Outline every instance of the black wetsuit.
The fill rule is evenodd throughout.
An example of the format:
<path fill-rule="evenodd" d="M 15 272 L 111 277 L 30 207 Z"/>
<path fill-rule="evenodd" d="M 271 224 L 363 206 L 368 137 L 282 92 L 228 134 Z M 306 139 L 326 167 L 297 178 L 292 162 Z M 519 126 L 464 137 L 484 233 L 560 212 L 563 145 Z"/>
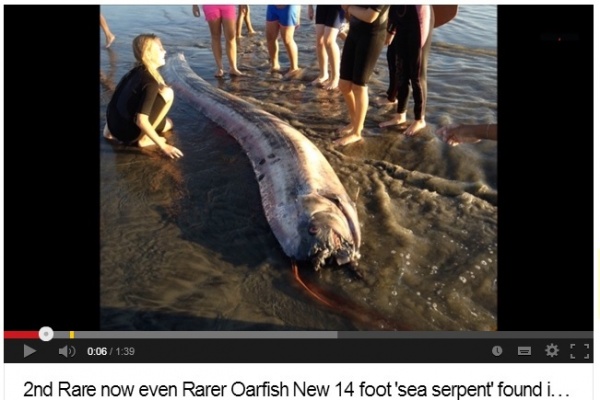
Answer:
<path fill-rule="evenodd" d="M 385 42 L 388 9 L 389 5 L 375 5 L 371 6 L 359 5 L 354 7 L 370 8 L 376 11 L 380 14 L 373 23 L 364 22 L 353 16 L 351 17 L 348 35 L 345 41 L 342 53 L 340 65 L 340 79 L 350 81 L 356 85 L 365 86 L 368 82 L 376 64 Z"/>
<path fill-rule="evenodd" d="M 165 101 L 159 94 L 159 84 L 152 75 L 148 72 L 144 66 L 137 66 L 128 72 L 120 81 L 108 105 L 106 115 L 108 127 L 111 134 L 117 139 L 127 144 L 136 144 L 143 134 L 136 123 L 137 113 L 148 115 L 150 123 L 154 124 L 158 115 L 165 105 Z M 160 133 L 164 128 L 166 122 L 166 118 L 163 119 L 155 130 Z"/>
<path fill-rule="evenodd" d="M 430 6 L 398 5 L 392 5 L 389 12 L 388 27 L 388 32 L 395 32 L 395 36 L 390 46 L 393 46 L 392 53 L 395 58 L 394 68 L 390 67 L 390 87 L 388 91 L 388 99 L 393 100 L 395 96 L 398 100 L 397 113 L 403 113 L 407 110 L 409 91 L 412 86 L 415 120 L 423 118 L 427 96 L 427 65 L 434 24 L 434 18 L 433 11 Z M 428 21 L 421 21 L 430 25 L 424 29 L 421 25 L 417 7 L 430 7 L 429 13 L 430 17 Z M 428 32 L 427 37 L 422 39 L 422 32 Z M 395 72 L 391 70 L 395 68 Z"/>

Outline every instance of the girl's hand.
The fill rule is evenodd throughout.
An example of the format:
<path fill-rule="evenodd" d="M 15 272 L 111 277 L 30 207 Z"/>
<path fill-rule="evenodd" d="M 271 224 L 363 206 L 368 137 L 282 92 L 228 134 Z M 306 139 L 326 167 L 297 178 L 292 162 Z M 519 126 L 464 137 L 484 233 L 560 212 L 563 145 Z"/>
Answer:
<path fill-rule="evenodd" d="M 181 157 L 183 157 L 183 153 L 177 148 L 168 144 L 165 144 L 162 148 L 163 153 L 172 159 L 177 159 Z"/>
<path fill-rule="evenodd" d="M 441 128 L 436 131 L 436 135 L 443 141 L 452 146 L 456 146 L 462 143 L 478 143 L 481 139 L 473 135 L 469 134 L 462 125 L 453 124 Z"/>

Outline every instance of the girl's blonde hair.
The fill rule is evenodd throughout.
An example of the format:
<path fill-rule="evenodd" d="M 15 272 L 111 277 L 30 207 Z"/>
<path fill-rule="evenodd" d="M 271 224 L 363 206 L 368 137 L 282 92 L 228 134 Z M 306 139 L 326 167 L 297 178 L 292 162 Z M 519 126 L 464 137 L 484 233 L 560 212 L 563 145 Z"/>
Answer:
<path fill-rule="evenodd" d="M 155 67 L 150 64 L 147 59 L 149 54 L 148 55 L 148 51 L 151 45 L 153 40 L 158 40 L 158 36 L 154 34 L 141 34 L 134 38 L 132 45 L 134 57 L 135 57 L 137 65 L 144 65 L 148 71 L 156 80 L 160 84 L 166 84 L 163 78 Z"/>

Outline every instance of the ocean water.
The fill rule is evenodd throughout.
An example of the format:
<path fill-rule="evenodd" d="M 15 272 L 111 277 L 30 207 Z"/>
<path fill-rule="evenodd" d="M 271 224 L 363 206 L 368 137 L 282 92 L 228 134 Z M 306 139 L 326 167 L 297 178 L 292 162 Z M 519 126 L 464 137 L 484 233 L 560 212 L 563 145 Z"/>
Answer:
<path fill-rule="evenodd" d="M 270 72 L 264 30 L 265 6 L 250 5 L 253 27 L 261 33 L 238 42 L 238 65 L 245 77 L 213 77 L 215 67 L 206 20 L 192 16 L 191 6 L 134 6 L 104 5 L 100 8 L 117 38 L 109 50 L 104 48 L 104 36 L 99 32 L 100 70 L 100 152 L 101 328 L 107 330 L 493 330 L 497 328 L 497 142 L 487 141 L 450 147 L 435 137 L 435 128 L 450 123 L 496 123 L 497 106 L 497 39 L 495 6 L 461 5 L 457 18 L 434 31 L 428 73 L 427 128 L 415 137 L 404 136 L 400 127 L 381 129 L 377 124 L 392 117 L 394 108 L 371 105 L 367 113 L 364 141 L 340 149 L 331 145 L 336 129 L 348 122 L 343 99 L 339 92 L 327 92 L 309 84 L 318 75 L 314 28 L 303 5 L 301 24 L 295 34 L 302 74 L 292 81 Z M 180 160 L 168 160 L 153 149 L 131 148 L 107 142 L 102 136 L 106 106 L 118 81 L 133 65 L 131 42 L 139 33 L 157 33 L 169 55 L 183 53 L 195 72 L 216 87 L 236 95 L 292 124 L 320 148 L 357 204 L 363 239 L 360 267 L 366 278 L 359 279 L 343 268 L 326 268 L 319 273 L 303 269 L 301 277 L 336 301 L 329 307 L 310 295 L 293 277 L 291 261 L 285 256 L 265 219 L 255 175 L 243 150 L 229 134 L 176 95 L 170 115 L 176 127 L 166 138 L 186 155 Z M 386 92 L 388 75 L 384 49 L 369 85 L 371 98 Z M 280 43 L 281 68 L 289 66 L 284 46 Z M 408 115 L 412 119 L 412 98 Z"/>

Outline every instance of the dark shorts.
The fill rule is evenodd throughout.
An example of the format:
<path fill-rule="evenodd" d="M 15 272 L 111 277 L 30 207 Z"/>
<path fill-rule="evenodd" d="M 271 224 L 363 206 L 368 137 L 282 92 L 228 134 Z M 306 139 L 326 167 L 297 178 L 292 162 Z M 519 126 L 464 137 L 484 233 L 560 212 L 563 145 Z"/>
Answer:
<path fill-rule="evenodd" d="M 113 137 L 126 144 L 135 144 L 140 140 L 143 135 L 135 120 L 135 115 L 131 120 L 126 119 L 119 115 L 118 111 L 108 107 L 106 116 L 108 128 Z M 149 120 L 151 124 L 154 124 L 159 113 L 164 107 L 166 103 L 161 96 L 157 96 L 156 100 L 154 103 L 152 111 Z M 156 128 L 156 132 L 160 133 L 164 130 L 166 123 L 166 118 L 163 119 Z"/>
<path fill-rule="evenodd" d="M 387 33 L 385 29 L 370 34 L 366 34 L 355 31 L 351 28 L 345 41 L 341 57 L 340 68 L 340 79 L 350 81 L 355 85 L 366 86 L 371 76 L 384 45 L 385 37 Z"/>
<path fill-rule="evenodd" d="M 315 24 L 320 24 L 324 25 L 328 27 L 339 29 L 344 21 L 344 12 L 340 5 L 317 5 L 316 7 Z"/>

